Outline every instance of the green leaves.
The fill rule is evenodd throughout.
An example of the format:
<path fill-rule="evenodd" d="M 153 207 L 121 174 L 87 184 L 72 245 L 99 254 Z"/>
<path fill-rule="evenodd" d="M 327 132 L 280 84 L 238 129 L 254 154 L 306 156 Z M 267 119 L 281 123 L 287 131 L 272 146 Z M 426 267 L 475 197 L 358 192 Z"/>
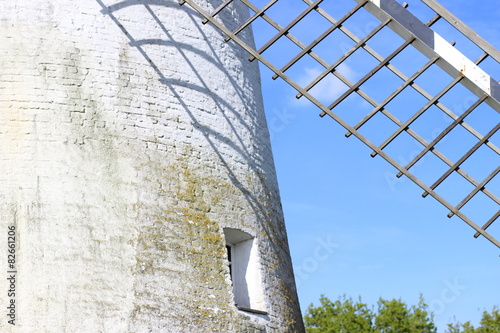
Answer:
<path fill-rule="evenodd" d="M 377 304 L 377 311 L 372 310 L 359 298 L 356 302 L 344 295 L 334 302 L 323 296 L 319 299 L 320 305 L 316 307 L 311 304 L 308 308 L 304 320 L 307 333 L 436 333 L 437 329 L 434 323 L 433 313 L 428 311 L 428 306 L 421 295 L 418 305 L 409 306 L 399 299 L 388 300 L 380 299 Z M 449 324 L 446 333 L 500 333 L 500 311 L 498 307 L 494 307 L 491 312 L 484 311 L 479 327 L 475 328 L 470 322 Z"/>
<path fill-rule="evenodd" d="M 359 300 L 355 303 L 351 298 L 347 298 L 345 295 L 332 303 L 328 298 L 322 296 L 320 299 L 321 306 L 315 307 L 311 304 L 308 309 L 306 316 L 304 317 L 307 333 L 356 333 L 373 333 L 372 320 L 373 315 L 369 308 Z"/>
<path fill-rule="evenodd" d="M 423 298 L 421 296 L 418 306 L 412 306 L 410 309 L 403 301 L 394 299 L 390 301 L 380 299 L 378 303 L 378 313 L 375 318 L 375 332 L 386 333 L 434 333 L 437 331 L 433 321 L 433 315 L 427 311 L 427 306 L 424 302 Z"/>
<path fill-rule="evenodd" d="M 436 333 L 436 328 L 433 322 L 433 317 L 427 310 L 427 306 L 421 297 L 419 304 L 410 308 L 400 300 L 386 300 L 380 299 L 378 303 L 378 311 L 374 312 L 365 304 L 359 299 L 356 302 L 344 295 L 334 302 L 323 296 L 320 299 L 321 306 L 316 307 L 310 305 L 304 318 L 306 326 L 306 333 L 335 333 L 339 332 L 360 333 Z"/>
<path fill-rule="evenodd" d="M 500 313 L 498 308 L 494 307 L 491 313 L 484 311 L 482 318 L 480 322 L 480 327 L 476 328 L 469 322 L 465 322 L 464 324 L 456 323 L 448 325 L 448 329 L 445 333 L 500 333 Z"/>

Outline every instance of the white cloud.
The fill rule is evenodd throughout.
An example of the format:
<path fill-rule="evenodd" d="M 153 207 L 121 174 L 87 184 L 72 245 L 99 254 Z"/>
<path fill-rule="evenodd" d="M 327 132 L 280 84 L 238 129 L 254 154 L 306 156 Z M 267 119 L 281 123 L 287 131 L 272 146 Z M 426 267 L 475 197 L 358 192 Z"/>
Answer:
<path fill-rule="evenodd" d="M 329 74 L 310 90 L 311 95 L 324 104 L 327 105 L 333 102 L 345 92 L 348 88 L 343 82 L 332 74 Z M 323 69 L 318 67 L 311 68 L 305 67 L 302 75 L 297 79 L 297 83 L 302 87 L 306 86 L 323 73 Z M 356 76 L 356 72 L 346 64 L 342 63 L 335 69 L 350 81 Z M 299 106 L 309 105 L 306 98 L 302 97 L 301 99 L 295 100 L 292 104 Z"/>

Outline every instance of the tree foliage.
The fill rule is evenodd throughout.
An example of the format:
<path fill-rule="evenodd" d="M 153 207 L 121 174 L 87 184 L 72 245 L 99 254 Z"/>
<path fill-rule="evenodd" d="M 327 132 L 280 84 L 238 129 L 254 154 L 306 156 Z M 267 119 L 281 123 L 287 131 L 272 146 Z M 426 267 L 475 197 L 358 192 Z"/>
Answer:
<path fill-rule="evenodd" d="M 378 303 L 378 313 L 375 318 L 375 332 L 386 333 L 433 333 L 437 332 L 433 320 L 433 315 L 427 311 L 427 306 L 422 297 L 421 297 L 418 305 L 410 308 L 403 302 L 400 300 L 391 300 L 389 301 L 380 299 Z"/>
<path fill-rule="evenodd" d="M 369 307 L 359 299 L 355 301 L 345 295 L 333 302 L 324 296 L 320 297 L 320 305 L 316 307 L 311 304 L 308 308 L 304 320 L 307 333 L 436 333 L 437 329 L 433 321 L 435 319 L 421 296 L 418 304 L 410 307 L 399 299 L 387 300 L 379 299 L 376 311 Z M 500 333 L 500 310 L 497 306 L 490 312 L 484 311 L 478 327 L 474 327 L 470 322 L 448 324 L 448 328 L 445 333 Z"/>
<path fill-rule="evenodd" d="M 480 326 L 476 328 L 468 321 L 462 324 L 458 323 L 448 324 L 448 329 L 445 333 L 500 333 L 500 313 L 498 308 L 494 307 L 491 312 L 483 311 L 482 319 L 479 324 Z"/>
<path fill-rule="evenodd" d="M 353 302 L 353 300 L 344 296 L 333 302 L 327 298 L 322 296 L 320 300 L 321 305 L 317 307 L 309 306 L 307 314 L 304 318 L 306 326 L 306 333 L 328 333 L 332 332 L 345 333 L 361 333 L 363 332 L 370 333 L 374 332 L 372 323 L 373 319 L 373 315 L 369 308 L 359 300 L 358 302 Z"/>
<path fill-rule="evenodd" d="M 304 318 L 306 326 L 306 333 L 342 333 L 346 332 L 353 333 L 361 332 L 366 333 L 436 333 L 436 328 L 433 322 L 433 316 L 427 310 L 427 306 L 422 298 L 417 306 L 408 307 L 405 303 L 400 300 L 388 300 L 380 299 L 378 303 L 378 308 L 377 312 L 370 309 L 366 304 L 362 303 L 360 299 L 355 303 L 352 299 L 344 296 L 333 302 L 323 296 L 320 299 L 320 306 L 316 307 L 310 305 Z"/>

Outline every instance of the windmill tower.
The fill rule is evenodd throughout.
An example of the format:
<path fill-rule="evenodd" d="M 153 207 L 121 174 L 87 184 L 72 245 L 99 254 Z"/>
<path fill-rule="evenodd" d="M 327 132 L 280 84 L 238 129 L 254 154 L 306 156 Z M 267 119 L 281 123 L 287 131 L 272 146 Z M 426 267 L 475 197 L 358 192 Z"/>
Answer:
<path fill-rule="evenodd" d="M 0 14 L 0 230 L 9 242 L 2 242 L 2 253 L 9 256 L 2 266 L 9 279 L 2 279 L 0 301 L 8 313 L 0 322 L 0 332 L 297 332 L 303 330 L 261 97 L 257 64 L 246 61 L 246 53 L 235 45 L 224 43 L 218 30 L 201 26 L 198 13 L 173 1 L 72 1 L 66 0 L 21 2 L 4 0 Z M 231 30 L 248 17 L 247 7 L 233 3 L 220 22 Z M 247 29 L 240 37 L 251 46 L 253 36 Z M 204 10 L 213 10 L 211 1 L 198 1 Z"/>

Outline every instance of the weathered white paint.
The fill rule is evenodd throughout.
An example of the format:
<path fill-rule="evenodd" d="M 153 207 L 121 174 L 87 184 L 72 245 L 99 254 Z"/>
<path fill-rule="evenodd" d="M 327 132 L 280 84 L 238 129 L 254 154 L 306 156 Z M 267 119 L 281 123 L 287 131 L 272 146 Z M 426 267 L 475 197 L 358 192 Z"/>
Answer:
<path fill-rule="evenodd" d="M 434 32 L 434 39 L 435 43 L 434 47 L 434 51 L 449 63 L 452 67 L 463 75 L 482 91 L 491 95 L 491 89 L 490 84 L 491 80 L 490 76 L 454 47 L 447 41 L 438 34 Z"/>
<path fill-rule="evenodd" d="M 403 38 L 408 39 L 414 36 L 419 36 L 425 28 L 426 30 L 425 38 L 431 36 L 432 42 L 430 46 L 428 40 L 416 40 L 411 44 L 430 59 L 437 55 L 441 58 L 437 63 L 442 69 L 454 77 L 462 76 L 465 79 L 460 82 L 477 95 L 481 96 L 486 93 L 492 97 L 492 93 L 491 85 L 496 83 L 489 75 L 438 34 L 425 27 L 423 23 L 396 1 L 392 0 L 371 0 L 365 7 L 369 12 L 382 21 L 390 17 L 394 20 L 388 26 Z M 499 103 L 496 99 L 488 99 L 487 101 L 494 109 L 500 109 Z M 391 8 L 393 12 L 388 14 L 383 8 Z M 355 0 L 360 4 L 365 0 Z"/>
<path fill-rule="evenodd" d="M 0 332 L 213 332 L 235 332 L 247 330 L 274 332 L 303 331 L 295 289 L 268 134 L 262 104 L 257 63 L 248 63 L 244 52 L 230 43 L 223 43 L 218 33 L 209 27 L 201 28 L 197 15 L 172 0 L 157 2 L 38 0 L 24 2 L 4 0 L 0 17 L 0 234 L 6 237 L 9 224 L 17 227 L 17 320 L 15 328 L 3 318 L 0 322 Z M 228 274 L 223 233 L 225 227 L 241 229 L 255 236 L 254 246 L 260 267 L 262 299 L 269 316 L 256 322 L 236 309 Z M 234 25 L 236 20 L 249 14 L 235 7 L 231 17 L 223 17 L 225 24 Z M 0 279 L 0 304 L 7 303 L 7 280 Z M 6 244 L 1 242 L 0 253 L 7 254 Z M 208 7 L 212 1 L 199 1 Z M 4 259 L 1 271 L 7 272 Z"/>

